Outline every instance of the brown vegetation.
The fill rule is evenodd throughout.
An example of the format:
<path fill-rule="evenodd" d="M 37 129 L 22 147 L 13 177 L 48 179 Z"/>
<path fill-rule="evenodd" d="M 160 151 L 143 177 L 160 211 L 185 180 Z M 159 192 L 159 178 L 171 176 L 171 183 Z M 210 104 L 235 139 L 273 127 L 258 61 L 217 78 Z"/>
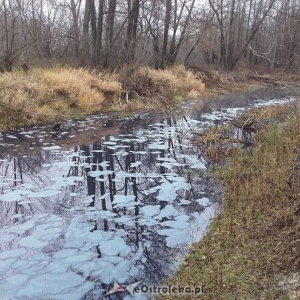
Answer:
<path fill-rule="evenodd" d="M 167 110 L 174 108 L 183 98 L 190 97 L 196 98 L 205 95 L 204 86 L 201 80 L 196 79 L 193 73 L 180 66 L 164 70 L 155 70 L 148 67 L 140 67 L 133 70 L 123 69 L 120 74 L 89 71 L 81 68 L 77 69 L 57 67 L 48 69 L 32 68 L 28 72 L 16 71 L 4 73 L 0 77 L 0 110 L 1 120 L 0 128 L 9 128 L 62 120 L 71 117 L 78 117 L 103 111 L 127 111 L 139 108 L 151 108 Z"/>
<path fill-rule="evenodd" d="M 264 124 L 255 136 L 255 145 L 251 151 L 237 150 L 227 168 L 219 170 L 216 175 L 224 186 L 225 191 L 220 214 L 213 222 L 207 234 L 202 241 L 193 246 L 188 258 L 177 274 L 169 283 L 184 286 L 204 286 L 204 294 L 198 299 L 298 299 L 296 295 L 296 288 L 299 282 L 288 278 L 295 278 L 300 266 L 299 235 L 300 221 L 299 223 L 300 170 L 299 166 L 300 160 L 300 119 L 299 102 L 295 105 L 279 106 L 252 111 L 252 119 L 260 118 L 260 124 Z M 179 299 L 192 299 L 187 295 L 181 295 Z M 163 299 L 173 299 L 169 296 Z M 297 298 L 288 298 L 293 295 Z"/>
<path fill-rule="evenodd" d="M 8 128 L 21 125 L 28 125 L 49 122 L 60 119 L 64 119 L 71 116 L 77 116 L 94 113 L 100 111 L 103 102 L 108 93 L 113 97 L 118 98 L 120 91 L 119 83 L 115 80 L 114 75 L 93 74 L 83 69 L 58 68 L 46 69 L 36 68 L 27 73 L 17 71 L 4 74 L 0 76 L 0 106 L 2 118 L 1 127 L 5 126 Z"/>
<path fill-rule="evenodd" d="M 129 68 L 124 68 L 120 73 L 120 79 L 124 92 L 124 97 L 130 99 L 141 101 L 145 106 L 160 109 L 168 109 L 172 108 L 184 98 L 197 98 L 205 95 L 205 87 L 201 80 L 197 79 L 195 75 L 190 71 L 189 71 L 182 66 L 177 66 L 163 70 L 157 70 L 147 67 L 139 67 L 135 69 Z"/>

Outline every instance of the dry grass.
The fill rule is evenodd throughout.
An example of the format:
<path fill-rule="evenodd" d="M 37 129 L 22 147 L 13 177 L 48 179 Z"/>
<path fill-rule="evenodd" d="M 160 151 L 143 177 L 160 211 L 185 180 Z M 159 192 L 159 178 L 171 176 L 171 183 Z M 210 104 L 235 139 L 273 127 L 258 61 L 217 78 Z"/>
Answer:
<path fill-rule="evenodd" d="M 63 119 L 67 117 L 99 112 L 106 98 L 118 98 L 121 91 L 120 86 L 115 75 L 107 75 L 99 73 L 93 73 L 83 69 L 61 68 L 60 67 L 48 69 L 34 68 L 27 74 L 17 71 L 10 73 L 5 73 L 0 76 L 0 104 L 1 114 L 3 117 L 1 127 L 12 127 L 20 125 L 28 125 L 53 121 L 59 119 Z"/>
<path fill-rule="evenodd" d="M 273 122 L 284 121 L 285 119 L 298 113 L 297 111 L 298 109 L 299 102 L 291 102 L 291 103 L 284 105 L 278 105 L 262 108 L 264 109 L 258 108 L 254 108 L 246 112 L 237 119 L 237 121 L 241 124 L 246 123 L 252 121 L 254 121 L 258 128 L 264 127 Z"/>
<path fill-rule="evenodd" d="M 204 284 L 204 293 L 200 299 L 289 299 L 289 293 L 284 286 L 278 284 L 285 276 L 298 271 L 300 266 L 300 203 L 300 118 L 299 107 L 286 105 L 285 109 L 276 107 L 260 111 L 261 117 L 266 110 L 266 119 L 261 118 L 261 122 L 269 125 L 257 134 L 255 140 L 256 146 L 250 151 L 237 151 L 227 168 L 219 170 L 217 175 L 224 185 L 225 190 L 221 213 L 213 222 L 209 231 L 204 239 L 194 247 L 184 265 L 169 283 L 190 286 Z M 268 122 L 277 114 L 286 116 L 284 122 Z M 191 299 L 191 296 L 180 296 L 180 299 Z M 167 296 L 163 299 L 172 299 L 172 296 Z"/>
<path fill-rule="evenodd" d="M 38 68 L 31 68 L 27 74 L 17 70 L 11 73 L 0 74 L 0 129 L 10 128 L 55 121 L 71 117 L 77 117 L 102 111 L 121 111 L 128 112 L 142 109 L 171 110 L 177 106 L 183 98 L 197 98 L 205 96 L 211 93 L 227 93 L 232 90 L 241 88 L 240 82 L 244 82 L 244 77 L 231 74 L 222 74 L 216 71 L 189 70 L 182 66 L 177 66 L 164 70 L 156 70 L 149 67 L 126 67 L 117 74 L 113 74 L 65 67 L 54 67 L 46 69 Z"/>
<path fill-rule="evenodd" d="M 251 85 L 252 83 L 247 76 L 247 72 L 224 72 L 216 70 L 211 70 L 208 68 L 192 68 L 193 73 L 195 74 L 196 78 L 202 81 L 205 85 L 207 89 L 207 92 L 214 93 L 227 94 L 227 93 L 243 89 L 243 90 L 248 89 L 252 89 Z"/>
<path fill-rule="evenodd" d="M 125 68 L 119 74 L 101 73 L 93 71 L 63 67 L 55 67 L 47 69 L 31 68 L 27 74 L 17 70 L 11 73 L 0 74 L 0 128 L 5 129 L 60 120 L 71 117 L 76 117 L 101 111 L 124 110 L 125 112 L 142 108 L 151 108 L 168 110 L 174 107 L 185 97 L 195 98 L 204 94 L 204 85 L 201 81 L 196 79 L 193 73 L 182 67 L 178 66 L 167 70 L 155 70 L 148 67 L 140 67 L 136 69 Z M 121 101 L 121 95 L 128 101 Z"/>
<path fill-rule="evenodd" d="M 182 98 L 196 98 L 205 95 L 205 87 L 202 81 L 197 79 L 193 73 L 182 66 L 177 66 L 164 70 L 156 70 L 148 67 L 128 68 L 124 68 L 120 73 L 120 80 L 124 90 L 127 94 L 129 101 L 136 99 L 142 99 L 145 105 L 166 109 L 170 109 L 180 102 Z"/>

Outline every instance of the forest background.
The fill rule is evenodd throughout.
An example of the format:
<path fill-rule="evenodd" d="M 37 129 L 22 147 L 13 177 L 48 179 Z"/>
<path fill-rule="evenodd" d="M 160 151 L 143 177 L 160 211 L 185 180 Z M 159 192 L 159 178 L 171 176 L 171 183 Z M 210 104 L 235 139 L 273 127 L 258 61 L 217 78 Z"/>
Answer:
<path fill-rule="evenodd" d="M 12 71 L 13 66 L 25 64 L 43 66 L 66 64 L 76 67 L 81 66 L 102 69 L 118 70 L 125 65 L 148 65 L 157 69 L 180 64 L 195 68 L 209 66 L 224 70 L 251 68 L 263 70 L 278 69 L 298 71 L 300 62 L 300 3 L 296 0 L 172 0 L 109 0 L 1 0 L 0 5 L 0 59 L 1 71 Z"/>

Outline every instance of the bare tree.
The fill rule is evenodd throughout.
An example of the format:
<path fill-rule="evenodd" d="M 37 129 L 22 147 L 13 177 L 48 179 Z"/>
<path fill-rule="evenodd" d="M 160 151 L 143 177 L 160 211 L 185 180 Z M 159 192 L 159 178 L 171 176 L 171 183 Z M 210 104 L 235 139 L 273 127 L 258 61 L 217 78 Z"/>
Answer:
<path fill-rule="evenodd" d="M 235 0 L 226 1 L 222 0 L 209 0 L 209 3 L 216 17 L 219 30 L 220 41 L 219 44 L 220 49 L 219 54 L 219 63 L 221 67 L 228 70 L 232 70 L 243 56 L 250 44 L 253 40 L 261 27 L 264 21 L 277 0 L 262 1 L 264 0 L 255 1 L 255 4 L 250 0 L 250 7 L 248 21 L 247 34 L 241 42 L 235 44 L 235 38 L 241 36 L 236 31 L 237 25 L 235 21 L 239 19 L 241 8 Z M 234 44 L 236 45 L 234 49 Z"/>
<path fill-rule="evenodd" d="M 104 11 L 104 0 L 99 0 L 98 13 L 97 32 L 95 33 L 97 33 L 95 45 L 94 54 L 94 60 L 97 65 L 101 64 L 100 63 L 101 54 L 102 48 L 102 41 L 103 29 Z"/>
<path fill-rule="evenodd" d="M 178 9 L 179 9 L 177 0 L 175 0 L 174 15 L 174 24 L 172 38 L 170 44 L 169 52 L 167 58 L 167 64 L 170 65 L 174 65 L 176 58 L 181 47 L 186 38 L 186 35 L 188 26 L 191 22 L 191 15 L 194 7 L 195 1 L 196 0 L 188 1 L 183 1 L 180 8 L 179 15 L 178 13 Z M 187 12 L 185 16 L 184 15 L 184 11 L 186 8 Z M 181 31 L 182 32 L 178 33 L 179 29 L 180 26 L 181 27 Z"/>
<path fill-rule="evenodd" d="M 127 30 L 125 43 L 124 48 L 124 54 L 126 58 L 125 60 L 127 64 L 129 64 L 134 61 L 135 55 L 135 51 L 137 39 L 138 22 L 139 18 L 139 13 L 141 1 L 139 0 L 127 0 L 128 9 L 128 13 Z"/>
<path fill-rule="evenodd" d="M 82 43 L 83 55 L 83 59 L 86 61 L 89 57 L 90 52 L 89 33 L 89 25 L 91 18 L 91 8 L 92 4 L 91 3 L 95 0 L 86 0 L 85 5 L 84 17 L 83 21 L 82 34 Z"/>
<path fill-rule="evenodd" d="M 169 30 L 171 18 L 171 14 L 172 2 L 171 0 L 166 0 L 165 16 L 164 23 L 163 43 L 162 47 L 161 60 L 161 68 L 165 68 L 166 64 L 166 59 L 167 51 L 169 36 Z"/>
<path fill-rule="evenodd" d="M 75 49 L 75 55 L 77 56 L 79 55 L 80 43 L 80 35 L 79 18 L 79 14 L 82 0 L 77 0 L 75 3 L 75 0 L 70 0 L 70 4 L 69 5 L 67 1 L 65 1 L 65 5 L 68 5 L 70 10 L 72 14 L 72 22 L 73 20 L 72 30 L 71 30 L 74 41 Z"/>
<path fill-rule="evenodd" d="M 4 62 L 6 70 L 10 72 L 12 71 L 13 64 L 15 63 L 24 49 L 31 43 L 26 40 L 26 32 L 23 36 L 23 29 L 21 17 L 21 11 L 19 6 L 17 2 L 10 0 L 3 0 L 0 7 L 1 25 L 2 29 L 0 33 L 1 34 L 2 46 L 0 49 L 0 53 L 1 57 Z"/>
<path fill-rule="evenodd" d="M 298 0 L 247 0 L 243 1 L 231 0 L 209 0 L 200 3 L 195 0 L 110 0 L 39 0 L 0 0 L 0 37 L 2 41 L 0 48 L 0 56 L 6 70 L 10 71 L 19 58 L 37 62 L 43 59 L 82 64 L 100 68 L 118 68 L 124 64 L 135 65 L 140 63 L 152 65 L 156 68 L 163 68 L 189 60 L 189 65 L 194 64 L 203 62 L 211 64 L 217 63 L 222 69 L 231 70 L 242 60 L 250 65 L 265 64 L 273 68 L 281 67 L 292 68 L 300 64 L 300 4 Z M 191 55 L 194 59 L 192 63 Z"/>
<path fill-rule="evenodd" d="M 104 60 L 103 65 L 104 69 L 109 67 L 110 59 L 111 52 L 114 34 L 115 17 L 116 9 L 116 0 L 110 0 L 109 3 L 107 15 L 106 27 L 105 46 Z"/>

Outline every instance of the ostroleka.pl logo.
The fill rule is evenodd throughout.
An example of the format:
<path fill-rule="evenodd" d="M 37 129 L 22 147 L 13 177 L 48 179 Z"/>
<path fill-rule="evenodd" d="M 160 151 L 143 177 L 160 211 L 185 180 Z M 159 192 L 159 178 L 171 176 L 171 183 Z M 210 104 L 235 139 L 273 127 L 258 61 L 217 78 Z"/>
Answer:
<path fill-rule="evenodd" d="M 144 281 L 142 280 L 141 280 L 128 285 L 122 285 L 120 284 L 116 281 L 114 281 L 113 287 L 104 295 L 108 296 L 115 293 L 122 292 L 128 292 L 132 297 L 135 293 L 152 294 L 185 294 L 196 295 L 203 294 L 203 287 L 201 286 L 187 287 L 179 285 L 175 286 L 171 285 L 164 286 L 148 285 L 144 284 L 142 285 L 140 284 Z"/>
<path fill-rule="evenodd" d="M 142 283 L 143 280 L 127 285 L 121 285 L 116 281 L 114 279 L 114 283 L 113 287 L 104 295 L 106 296 L 119 292 L 127 291 L 132 297 L 135 292 L 135 290 L 138 285 Z"/>

